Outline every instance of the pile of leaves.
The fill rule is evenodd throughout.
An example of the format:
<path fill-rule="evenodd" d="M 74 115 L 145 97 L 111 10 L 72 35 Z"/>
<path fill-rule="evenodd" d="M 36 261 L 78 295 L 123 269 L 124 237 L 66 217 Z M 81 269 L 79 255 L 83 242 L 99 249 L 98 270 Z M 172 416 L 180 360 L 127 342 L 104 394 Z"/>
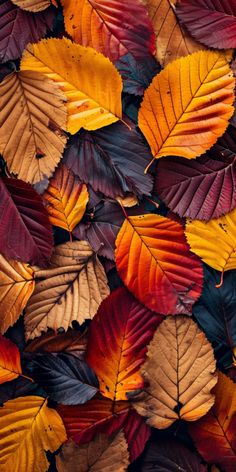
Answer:
<path fill-rule="evenodd" d="M 0 0 L 0 9 L 0 397 L 0 472 L 34 472 L 139 471 L 232 472 L 236 470 L 236 122 L 234 111 L 235 92 L 236 0 L 60 0 Z"/>

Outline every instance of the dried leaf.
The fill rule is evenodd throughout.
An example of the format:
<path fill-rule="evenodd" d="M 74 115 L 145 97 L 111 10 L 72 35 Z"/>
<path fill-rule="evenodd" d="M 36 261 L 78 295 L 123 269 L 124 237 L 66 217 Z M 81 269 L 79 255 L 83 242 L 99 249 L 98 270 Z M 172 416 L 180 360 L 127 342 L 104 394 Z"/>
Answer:
<path fill-rule="evenodd" d="M 51 1 L 49 0 L 12 0 L 15 5 L 24 10 L 26 10 L 32 12 L 38 12 L 44 10 L 50 6 L 51 5 Z"/>
<path fill-rule="evenodd" d="M 191 159 L 201 154 L 211 147 L 224 132 L 233 113 L 234 109 L 232 105 L 234 100 L 234 79 L 227 60 L 223 54 L 209 50 L 197 52 L 186 57 L 178 59 L 170 64 L 159 74 L 153 80 L 151 84 L 145 92 L 143 101 L 139 111 L 139 126 L 150 146 L 153 156 L 157 158 L 170 155 L 179 156 Z"/>
<path fill-rule="evenodd" d="M 66 330 L 72 325 L 72 321 L 75 320 L 82 324 L 85 319 L 91 319 L 95 314 L 102 300 L 108 296 L 109 290 L 105 273 L 101 263 L 91 249 L 90 245 L 85 241 L 73 241 L 57 246 L 51 259 L 49 268 L 45 270 L 35 272 L 36 281 L 35 290 L 26 307 L 25 322 L 26 335 L 27 339 L 32 339 L 38 336 L 49 328 L 57 329 L 62 327 Z"/>
<path fill-rule="evenodd" d="M 67 129 L 72 135 L 82 127 L 88 130 L 94 130 L 118 121 L 122 115 L 121 97 L 122 83 L 121 77 L 113 64 L 104 56 L 91 48 L 86 48 L 80 45 L 72 43 L 69 39 L 65 38 L 60 39 L 54 38 L 50 38 L 28 46 L 23 55 L 21 63 L 21 70 L 29 70 L 43 73 L 47 77 L 52 78 L 55 83 L 59 83 L 60 88 L 65 94 L 68 100 L 67 104 L 68 116 Z"/>
<path fill-rule="evenodd" d="M 20 357 L 20 353 L 16 345 L 9 340 L 0 335 L 0 384 L 10 381 L 17 378 L 22 372 L 21 367 Z"/>
<path fill-rule="evenodd" d="M 70 329 L 65 333 L 55 333 L 54 331 L 50 331 L 42 335 L 31 342 L 27 346 L 25 350 L 27 352 L 55 352 L 53 353 L 62 352 L 67 352 L 83 360 L 87 344 L 87 330 L 82 333 L 74 329 Z"/>
<path fill-rule="evenodd" d="M 138 413 L 148 418 L 147 423 L 152 426 L 161 429 L 169 427 L 174 421 L 180 418 L 189 421 L 194 421 L 206 414 L 214 403 L 214 395 L 210 392 L 217 382 L 216 365 L 212 347 L 202 331 L 198 328 L 197 324 L 188 317 L 179 316 L 174 318 L 170 317 L 163 321 L 157 330 L 149 346 L 147 358 L 141 369 L 141 373 L 148 384 L 144 391 L 135 396 L 133 404 Z"/>
<path fill-rule="evenodd" d="M 8 166 L 9 171 L 17 175 L 21 179 L 28 182 L 35 183 L 46 177 L 50 177 L 61 158 L 66 142 L 66 134 L 61 130 L 66 128 L 67 113 L 65 103 L 65 96 L 54 82 L 41 74 L 30 71 L 21 71 L 8 76 L 0 83 L 0 150 Z"/>

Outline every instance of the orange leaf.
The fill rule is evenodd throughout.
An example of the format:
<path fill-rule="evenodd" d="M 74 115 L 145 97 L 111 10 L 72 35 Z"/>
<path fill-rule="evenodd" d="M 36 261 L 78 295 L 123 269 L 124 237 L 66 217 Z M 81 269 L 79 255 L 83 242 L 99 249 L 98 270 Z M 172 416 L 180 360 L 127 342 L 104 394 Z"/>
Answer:
<path fill-rule="evenodd" d="M 219 380 L 214 390 L 215 396 L 215 403 L 209 413 L 200 420 L 189 425 L 189 429 L 190 433 L 193 438 L 200 453 L 207 462 L 212 463 L 216 463 L 221 466 L 225 472 L 235 472 L 236 468 L 236 438 L 235 434 L 236 430 L 236 384 L 232 382 L 230 378 L 219 372 Z"/>
<path fill-rule="evenodd" d="M 233 113 L 234 89 L 234 78 L 224 54 L 207 50 L 208 51 L 200 51 L 172 62 L 159 74 L 153 80 L 150 86 L 146 89 L 143 101 L 139 111 L 138 123 L 151 148 L 152 154 L 157 158 L 170 155 L 184 157 L 190 159 L 202 154 L 213 145 L 224 132 Z"/>
<path fill-rule="evenodd" d="M 20 355 L 19 351 L 17 347 L 14 343 L 0 335 L 0 384 L 10 381 L 16 378 L 21 374 L 22 370 L 21 371 Z"/>
<path fill-rule="evenodd" d="M 132 216 L 125 220 L 116 239 L 116 249 L 115 253 L 117 269 L 122 279 L 132 293 L 145 305 L 152 310 L 162 314 L 182 314 L 191 313 L 192 304 L 197 300 L 201 293 L 203 278 L 203 272 L 200 260 L 191 253 L 185 239 L 183 227 L 179 223 L 158 215 L 148 214 L 146 215 Z"/>
<path fill-rule="evenodd" d="M 83 216 L 89 198 L 86 185 L 81 183 L 77 177 L 62 163 L 56 171 L 54 175 L 50 180 L 49 185 L 43 196 L 44 200 L 45 200 L 50 222 L 54 225 L 62 228 L 71 233 Z"/>

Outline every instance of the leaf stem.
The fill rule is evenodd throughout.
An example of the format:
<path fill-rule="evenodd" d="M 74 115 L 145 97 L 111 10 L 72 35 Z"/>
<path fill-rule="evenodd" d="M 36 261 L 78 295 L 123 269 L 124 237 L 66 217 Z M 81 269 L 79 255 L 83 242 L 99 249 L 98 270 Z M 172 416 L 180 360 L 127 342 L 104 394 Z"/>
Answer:
<path fill-rule="evenodd" d="M 216 288 L 220 288 L 223 284 L 224 270 L 222 270 L 221 274 L 220 283 L 215 285 Z"/>
<path fill-rule="evenodd" d="M 153 158 L 149 163 L 145 169 L 144 172 L 144 174 L 147 174 L 147 172 L 155 160 L 155 157 L 153 157 Z"/>
<path fill-rule="evenodd" d="M 130 132 L 132 129 L 132 127 L 121 118 L 120 117 L 120 121 L 129 129 Z"/>
<path fill-rule="evenodd" d="M 34 380 L 30 377 L 22 373 L 21 372 L 20 376 L 32 382 L 34 382 Z"/>

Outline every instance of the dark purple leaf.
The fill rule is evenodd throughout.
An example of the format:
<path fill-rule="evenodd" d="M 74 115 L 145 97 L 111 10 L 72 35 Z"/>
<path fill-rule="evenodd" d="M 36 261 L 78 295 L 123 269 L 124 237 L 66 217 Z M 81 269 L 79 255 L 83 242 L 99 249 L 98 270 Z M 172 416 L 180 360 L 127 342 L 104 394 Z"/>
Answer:
<path fill-rule="evenodd" d="M 144 455 L 141 468 L 141 472 L 207 472 L 207 467 L 201 463 L 201 459 L 199 455 L 191 451 L 184 445 L 177 441 L 171 439 L 167 440 L 162 440 L 158 439 L 156 443 L 152 442 L 148 445 Z"/>
<path fill-rule="evenodd" d="M 231 211 L 236 207 L 236 195 L 235 191 L 236 185 L 236 147 L 233 134 L 226 133 L 224 137 L 205 155 L 190 160 L 178 157 L 169 157 L 161 159 L 158 163 L 155 181 L 155 190 L 158 195 L 169 208 L 181 217 L 186 217 L 203 220 L 208 220 L 218 217 Z"/>
<path fill-rule="evenodd" d="M 57 402 L 67 405 L 74 405 L 86 403 L 89 400 L 97 393 L 99 386 L 97 378 L 92 369 L 83 361 L 71 355 L 65 354 L 54 355 L 50 353 L 45 354 L 32 354 L 32 359 L 29 363 L 29 368 L 32 376 L 37 383 L 43 387 L 50 397 Z"/>
<path fill-rule="evenodd" d="M 149 195 L 152 189 L 152 176 L 144 174 L 144 170 L 147 164 L 152 157 L 149 148 L 144 142 L 140 134 L 134 129 L 129 130 L 123 123 L 119 122 L 100 130 L 93 132 L 81 131 L 77 136 L 72 139 L 71 144 L 66 151 L 63 161 L 65 165 L 71 169 L 83 182 L 90 184 L 95 191 L 100 191 L 105 195 L 113 198 L 117 196 L 124 196 L 128 191 L 137 195 Z"/>
<path fill-rule="evenodd" d="M 181 24 L 185 26 L 191 35 L 198 41 L 209 47 L 223 49 L 236 47 L 236 4 L 235 0 L 178 0 L 176 8 L 176 13 Z"/>
<path fill-rule="evenodd" d="M 0 252 L 8 257 L 44 267 L 46 266 L 51 255 L 53 246 L 52 228 L 48 218 L 47 212 L 43 204 L 42 199 L 32 187 L 31 185 L 18 179 L 6 178 L 0 179 Z"/>
<path fill-rule="evenodd" d="M 123 92 L 131 94 L 143 96 L 144 91 L 149 85 L 155 75 L 160 72 L 161 68 L 153 56 L 147 55 L 143 57 L 138 60 L 135 59 L 132 54 L 128 53 L 120 58 L 115 64 L 121 75 L 123 80 Z"/>
<path fill-rule="evenodd" d="M 32 13 L 21 9 L 9 0 L 1 0 L 0 7 L 0 62 L 6 62 L 10 60 L 19 58 L 26 46 L 30 42 L 36 42 L 46 35 L 47 30 L 51 29 L 55 15 L 56 8 L 51 7 L 41 12 L 36 13 Z"/>

